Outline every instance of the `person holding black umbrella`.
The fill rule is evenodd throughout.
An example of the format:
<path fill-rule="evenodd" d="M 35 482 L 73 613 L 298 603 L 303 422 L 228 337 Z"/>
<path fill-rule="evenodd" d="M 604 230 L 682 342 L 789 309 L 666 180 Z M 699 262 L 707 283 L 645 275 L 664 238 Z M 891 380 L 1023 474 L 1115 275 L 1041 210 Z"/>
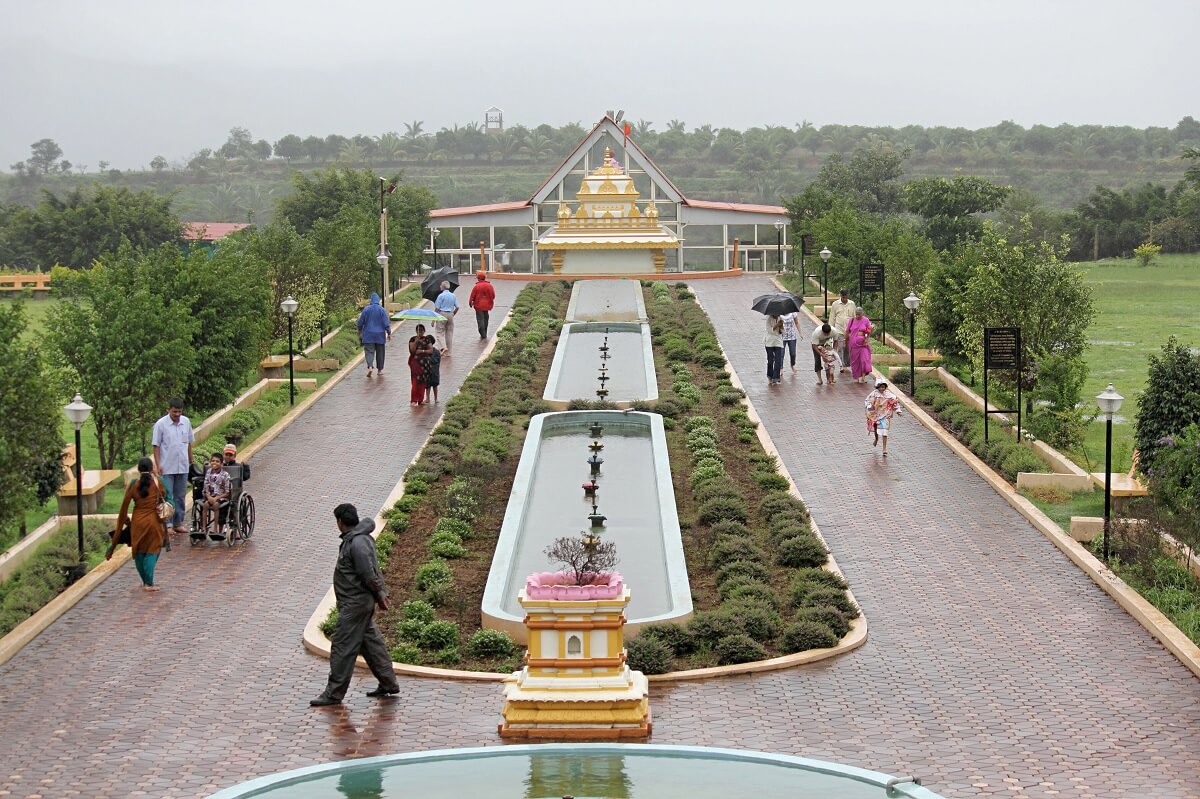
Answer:
<path fill-rule="evenodd" d="M 781 380 L 784 347 L 783 340 L 784 323 L 778 315 L 768 315 L 766 323 L 766 332 L 764 338 L 764 344 L 767 356 L 767 374 L 769 385 L 779 384 Z"/>

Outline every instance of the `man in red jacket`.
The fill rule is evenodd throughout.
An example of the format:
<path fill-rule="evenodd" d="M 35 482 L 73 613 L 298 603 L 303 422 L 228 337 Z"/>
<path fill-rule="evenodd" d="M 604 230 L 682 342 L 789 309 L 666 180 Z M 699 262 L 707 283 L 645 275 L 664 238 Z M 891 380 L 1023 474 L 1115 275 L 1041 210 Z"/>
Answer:
<path fill-rule="evenodd" d="M 489 322 L 489 313 L 494 308 L 495 293 L 493 285 L 487 281 L 485 271 L 479 271 L 476 276 L 478 281 L 473 288 L 469 297 L 469 304 L 475 311 L 480 339 L 486 341 Z"/>

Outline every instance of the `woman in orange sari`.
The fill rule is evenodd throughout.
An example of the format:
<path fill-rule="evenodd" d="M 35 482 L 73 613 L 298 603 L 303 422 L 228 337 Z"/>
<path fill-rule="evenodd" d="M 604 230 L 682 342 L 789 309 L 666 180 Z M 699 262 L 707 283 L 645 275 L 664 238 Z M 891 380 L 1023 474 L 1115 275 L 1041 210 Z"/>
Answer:
<path fill-rule="evenodd" d="M 160 479 L 152 475 L 153 463 L 149 457 L 142 457 L 137 464 L 139 476 L 128 484 L 121 506 L 112 544 L 106 554 L 106 560 L 112 557 L 120 531 L 129 523 L 134 563 L 146 591 L 158 591 L 160 587 L 154 584 L 154 570 L 161 550 L 164 534 L 164 524 L 157 514 L 158 504 L 166 499 L 167 492 Z M 131 501 L 134 507 L 131 515 L 128 511 Z"/>

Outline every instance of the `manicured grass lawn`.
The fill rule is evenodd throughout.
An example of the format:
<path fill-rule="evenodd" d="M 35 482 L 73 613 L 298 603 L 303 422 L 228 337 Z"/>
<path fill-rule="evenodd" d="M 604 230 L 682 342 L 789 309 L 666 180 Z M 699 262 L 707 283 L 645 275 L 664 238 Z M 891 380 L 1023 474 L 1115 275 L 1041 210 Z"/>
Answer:
<path fill-rule="evenodd" d="M 1103 492 L 1096 490 L 1089 492 L 1071 495 L 1067 501 L 1061 502 L 1049 502 L 1023 488 L 1020 493 L 1031 501 L 1035 506 L 1049 517 L 1067 533 L 1070 529 L 1070 521 L 1072 516 L 1103 517 Z"/>
<path fill-rule="evenodd" d="M 1123 472 L 1129 470 L 1133 444 L 1133 421 L 1137 408 L 1137 395 L 1145 386 L 1149 355 L 1158 352 L 1170 335 L 1175 335 L 1184 343 L 1200 348 L 1200 255 L 1162 255 L 1151 267 L 1140 267 L 1134 259 L 1081 263 L 1087 283 L 1092 287 L 1096 316 L 1088 333 L 1089 346 L 1086 355 L 1090 371 L 1083 390 L 1083 404 L 1088 413 L 1095 412 L 1095 398 L 1110 382 L 1126 398 L 1113 429 L 1113 470 Z M 1092 422 L 1081 451 L 1071 453 L 1081 465 L 1093 464 L 1095 472 L 1103 469 L 1105 432 L 1103 419 Z"/>

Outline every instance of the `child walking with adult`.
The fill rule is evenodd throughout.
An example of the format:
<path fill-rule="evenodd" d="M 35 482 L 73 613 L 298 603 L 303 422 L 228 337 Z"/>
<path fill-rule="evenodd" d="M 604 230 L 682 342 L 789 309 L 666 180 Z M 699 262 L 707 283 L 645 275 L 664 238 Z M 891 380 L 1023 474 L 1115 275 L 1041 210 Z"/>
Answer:
<path fill-rule="evenodd" d="M 888 453 L 888 440 L 892 417 L 903 415 L 903 410 L 896 396 L 889 390 L 887 381 L 880 379 L 876 383 L 875 389 L 868 395 L 865 401 L 867 427 L 868 433 L 874 435 L 873 446 L 877 446 L 881 438 L 883 442 L 882 452 L 885 458 Z"/>
<path fill-rule="evenodd" d="M 438 402 L 438 388 L 440 384 L 440 368 L 441 354 L 436 345 L 436 339 L 432 336 L 426 336 L 425 347 L 421 351 L 420 359 L 423 367 L 423 378 L 425 389 L 424 402 L 429 403 L 432 395 L 432 402 Z"/>
<path fill-rule="evenodd" d="M 120 533 L 127 523 L 130 527 L 130 546 L 133 552 L 134 565 L 146 591 L 157 591 L 161 589 L 154 582 L 154 574 L 165 536 L 164 522 L 158 514 L 159 504 L 167 499 L 167 490 L 161 479 L 153 474 L 154 462 L 148 457 L 141 457 L 137 463 L 138 477 L 128 483 L 120 509 L 112 543 L 106 553 L 106 559 L 112 559 Z M 129 507 L 132 502 L 134 510 L 129 514 Z"/>
<path fill-rule="evenodd" d="M 775 385 L 781 383 L 781 376 L 783 356 L 783 335 L 784 323 L 778 315 L 769 315 L 766 320 L 766 331 L 764 337 L 764 345 L 766 350 L 767 364 L 766 368 L 769 385 Z"/>

